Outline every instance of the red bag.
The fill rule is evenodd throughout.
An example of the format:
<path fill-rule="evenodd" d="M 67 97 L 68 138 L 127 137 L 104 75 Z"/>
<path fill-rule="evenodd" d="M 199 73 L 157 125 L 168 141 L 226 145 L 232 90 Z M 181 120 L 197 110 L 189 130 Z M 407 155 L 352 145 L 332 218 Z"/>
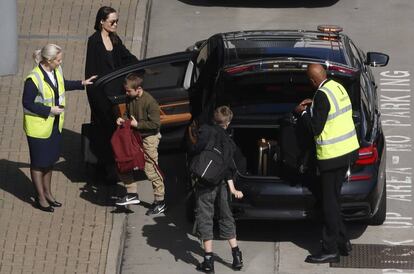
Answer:
<path fill-rule="evenodd" d="M 126 173 L 130 172 L 134 170 L 144 170 L 145 163 L 143 146 L 141 137 L 138 132 L 134 132 L 131 128 L 131 120 L 126 120 L 123 125 L 119 126 L 118 127 L 112 136 L 111 140 L 112 148 L 114 155 L 115 160 L 119 173 Z"/>

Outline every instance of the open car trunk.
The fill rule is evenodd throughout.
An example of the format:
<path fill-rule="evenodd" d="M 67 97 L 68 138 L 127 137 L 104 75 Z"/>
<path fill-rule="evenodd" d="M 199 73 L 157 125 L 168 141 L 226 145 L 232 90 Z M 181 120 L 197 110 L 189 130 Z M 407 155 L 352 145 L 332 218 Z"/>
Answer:
<path fill-rule="evenodd" d="M 315 172 L 315 154 L 312 134 L 302 124 L 301 120 L 293 114 L 294 107 L 306 98 L 313 98 L 315 90 L 310 83 L 305 70 L 265 72 L 229 76 L 223 83 L 218 100 L 219 104 L 229 105 L 233 111 L 234 115 L 232 123 L 232 136 L 247 161 L 246 170 L 241 171 L 248 176 L 273 176 L 282 178 L 286 177 L 299 176 Z M 358 123 L 359 104 L 353 102 L 359 102 L 358 98 L 359 94 L 358 87 L 351 86 L 352 81 L 350 77 L 329 75 L 330 79 L 335 79 L 344 85 L 350 95 L 357 127 Z"/>

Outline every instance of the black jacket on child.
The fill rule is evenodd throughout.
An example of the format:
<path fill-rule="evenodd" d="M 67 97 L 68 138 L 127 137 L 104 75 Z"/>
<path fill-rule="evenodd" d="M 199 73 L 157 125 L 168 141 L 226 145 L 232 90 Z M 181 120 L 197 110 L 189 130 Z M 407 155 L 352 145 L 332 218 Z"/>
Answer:
<path fill-rule="evenodd" d="M 217 125 L 211 125 L 205 124 L 200 127 L 197 142 L 191 147 L 190 151 L 193 156 L 199 154 L 206 147 L 210 140 L 214 139 L 221 143 L 220 138 L 227 138 L 224 143 L 228 144 L 229 147 L 225 149 L 230 151 L 229 154 L 230 155 L 229 159 L 226 159 L 227 168 L 222 177 L 221 180 L 226 180 L 233 179 L 234 175 L 236 171 L 236 167 L 233 160 L 235 152 L 237 149 L 236 145 L 227 133 L 225 129 Z"/>

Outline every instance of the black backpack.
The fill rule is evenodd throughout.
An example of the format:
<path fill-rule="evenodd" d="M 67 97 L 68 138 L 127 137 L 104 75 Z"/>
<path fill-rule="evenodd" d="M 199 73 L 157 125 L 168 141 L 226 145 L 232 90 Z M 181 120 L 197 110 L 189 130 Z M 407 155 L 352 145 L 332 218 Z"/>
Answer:
<path fill-rule="evenodd" d="M 215 131 L 212 137 L 206 145 L 204 149 L 197 155 L 194 156 L 190 163 L 190 172 L 205 185 L 215 186 L 219 184 L 224 177 L 224 174 L 229 167 L 229 162 L 232 161 L 232 145 L 230 139 L 230 137 L 225 134 L 225 132 L 215 128 L 211 127 Z"/>
<path fill-rule="evenodd" d="M 297 119 L 293 114 L 288 114 L 281 122 L 280 133 L 279 137 L 281 150 L 281 158 L 285 173 L 286 172 L 292 172 L 296 174 L 305 174 L 313 167 L 315 160 L 315 146 L 313 141 L 313 137 L 306 129 L 301 119 Z"/>

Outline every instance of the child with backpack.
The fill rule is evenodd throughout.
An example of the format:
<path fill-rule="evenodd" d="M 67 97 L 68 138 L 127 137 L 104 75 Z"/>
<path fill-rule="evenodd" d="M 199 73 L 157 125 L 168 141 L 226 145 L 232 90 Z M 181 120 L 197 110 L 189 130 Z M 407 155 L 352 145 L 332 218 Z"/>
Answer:
<path fill-rule="evenodd" d="M 125 124 L 126 120 L 130 120 L 130 126 L 142 136 L 142 143 L 145 154 L 145 160 L 144 171 L 148 179 L 152 184 L 154 192 L 154 201 L 146 213 L 146 215 L 157 215 L 163 213 L 166 209 L 166 204 L 164 198 L 165 194 L 164 179 L 162 174 L 158 166 L 158 146 L 161 138 L 160 129 L 160 110 L 158 102 L 147 92 L 143 88 L 143 79 L 137 73 L 129 73 L 124 80 L 124 87 L 127 97 L 127 110 L 124 117 L 119 117 L 116 122 L 118 126 Z M 127 195 L 118 199 L 116 202 L 117 205 L 139 204 L 140 202 L 137 191 L 137 184 L 134 179 L 131 171 L 129 174 L 120 174 L 120 177 L 125 184 Z"/>
<path fill-rule="evenodd" d="M 239 270 L 243 267 L 242 253 L 239 249 L 236 238 L 236 228 L 228 200 L 228 191 L 238 199 L 243 198 L 243 193 L 235 189 L 233 181 L 233 177 L 236 169 L 233 159 L 234 152 L 236 151 L 236 146 L 232 139 L 227 135 L 226 130 L 231 121 L 233 114 L 229 107 L 225 106 L 219 106 L 214 113 L 213 125 L 204 125 L 200 127 L 197 142 L 192 146 L 192 151 L 195 155 L 192 161 L 190 170 L 194 170 L 193 175 L 196 181 L 195 193 L 196 195 L 196 206 L 195 229 L 200 239 L 203 243 L 204 253 L 204 261 L 197 266 L 197 270 L 207 273 L 214 273 L 213 240 L 213 219 L 216 199 L 218 203 L 219 232 L 221 238 L 228 240 L 232 253 L 233 258 L 232 269 Z M 225 167 L 222 171 L 218 169 L 220 165 L 214 165 L 213 160 L 207 161 L 207 169 L 203 166 L 200 168 L 197 166 L 204 162 L 199 160 L 199 156 L 207 150 L 220 152 L 223 157 L 222 161 Z M 214 166 L 212 172 L 218 171 L 220 174 L 215 180 L 203 178 L 207 172 L 206 170 Z M 197 174 L 198 169 L 205 172 Z"/>

